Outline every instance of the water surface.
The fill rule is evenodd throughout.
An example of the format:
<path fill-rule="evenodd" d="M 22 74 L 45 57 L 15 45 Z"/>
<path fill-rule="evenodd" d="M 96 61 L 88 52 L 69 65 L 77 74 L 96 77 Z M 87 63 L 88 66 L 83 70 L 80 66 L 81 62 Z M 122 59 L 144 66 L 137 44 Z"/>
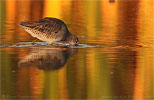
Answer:
<path fill-rule="evenodd" d="M 1 38 L 0 50 L 1 54 L 1 99 L 45 99 L 49 100 L 62 99 L 97 99 L 106 100 L 125 99 L 148 100 L 154 99 L 153 94 L 153 78 L 154 74 L 153 57 L 153 42 L 154 44 L 153 34 L 154 26 L 152 22 L 154 22 L 153 9 L 153 0 L 130 0 L 126 1 L 122 0 L 100 0 L 102 1 L 94 0 L 62 0 L 64 1 L 56 0 L 51 1 L 49 0 L 40 1 L 34 0 L 8 0 L 4 1 L 0 1 L 1 3 Z M 70 31 L 79 37 L 80 43 L 78 46 L 70 46 L 68 43 L 56 42 L 54 46 L 38 40 L 35 44 L 31 43 L 35 39 L 26 32 L 19 26 L 19 22 L 25 20 L 37 20 L 44 17 L 55 17 L 63 20 L 67 24 Z"/>

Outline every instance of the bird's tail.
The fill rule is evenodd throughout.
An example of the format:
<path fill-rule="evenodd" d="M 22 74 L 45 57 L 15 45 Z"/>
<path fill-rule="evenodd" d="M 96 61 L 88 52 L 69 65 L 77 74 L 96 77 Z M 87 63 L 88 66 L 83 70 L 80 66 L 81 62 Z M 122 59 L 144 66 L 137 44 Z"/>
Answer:
<path fill-rule="evenodd" d="M 21 21 L 19 24 L 20 26 L 25 27 L 33 28 L 39 23 L 37 23 L 33 21 Z"/>

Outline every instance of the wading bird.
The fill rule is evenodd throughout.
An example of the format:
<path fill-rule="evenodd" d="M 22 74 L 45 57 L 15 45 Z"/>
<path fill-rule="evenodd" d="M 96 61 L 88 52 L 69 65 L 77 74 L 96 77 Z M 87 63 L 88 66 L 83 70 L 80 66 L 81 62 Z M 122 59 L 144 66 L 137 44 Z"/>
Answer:
<path fill-rule="evenodd" d="M 43 41 L 49 42 L 47 43 L 50 44 L 51 44 L 56 41 L 66 41 L 70 44 L 73 45 L 77 45 L 78 43 L 78 37 L 75 35 L 69 32 L 69 31 L 65 23 L 61 20 L 56 18 L 47 17 L 42 19 L 41 19 L 37 21 L 22 21 L 20 22 L 20 26 L 26 31 L 32 35 L 32 36 L 37 38 Z"/>

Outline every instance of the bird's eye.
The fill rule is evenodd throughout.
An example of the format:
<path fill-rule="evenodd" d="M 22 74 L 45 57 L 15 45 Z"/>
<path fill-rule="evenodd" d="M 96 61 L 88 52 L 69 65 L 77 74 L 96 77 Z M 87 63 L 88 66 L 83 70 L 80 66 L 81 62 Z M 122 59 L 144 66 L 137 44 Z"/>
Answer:
<path fill-rule="evenodd" d="M 76 39 L 76 43 L 78 43 L 78 39 Z"/>

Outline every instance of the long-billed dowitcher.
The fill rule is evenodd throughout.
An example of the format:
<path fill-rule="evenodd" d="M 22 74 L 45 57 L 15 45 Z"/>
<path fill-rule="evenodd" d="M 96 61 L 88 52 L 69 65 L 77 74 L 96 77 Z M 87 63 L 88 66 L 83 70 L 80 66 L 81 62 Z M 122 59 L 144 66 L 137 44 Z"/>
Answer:
<path fill-rule="evenodd" d="M 65 23 L 61 20 L 56 18 L 47 17 L 42 19 L 41 19 L 37 21 L 22 21 L 20 22 L 20 26 L 26 31 L 32 35 L 32 36 L 37 38 L 43 41 L 49 42 L 47 43 L 50 44 L 51 44 L 56 41 L 66 41 L 72 45 L 74 45 L 78 44 L 78 37 L 75 35 L 69 32 L 69 31 Z"/>

